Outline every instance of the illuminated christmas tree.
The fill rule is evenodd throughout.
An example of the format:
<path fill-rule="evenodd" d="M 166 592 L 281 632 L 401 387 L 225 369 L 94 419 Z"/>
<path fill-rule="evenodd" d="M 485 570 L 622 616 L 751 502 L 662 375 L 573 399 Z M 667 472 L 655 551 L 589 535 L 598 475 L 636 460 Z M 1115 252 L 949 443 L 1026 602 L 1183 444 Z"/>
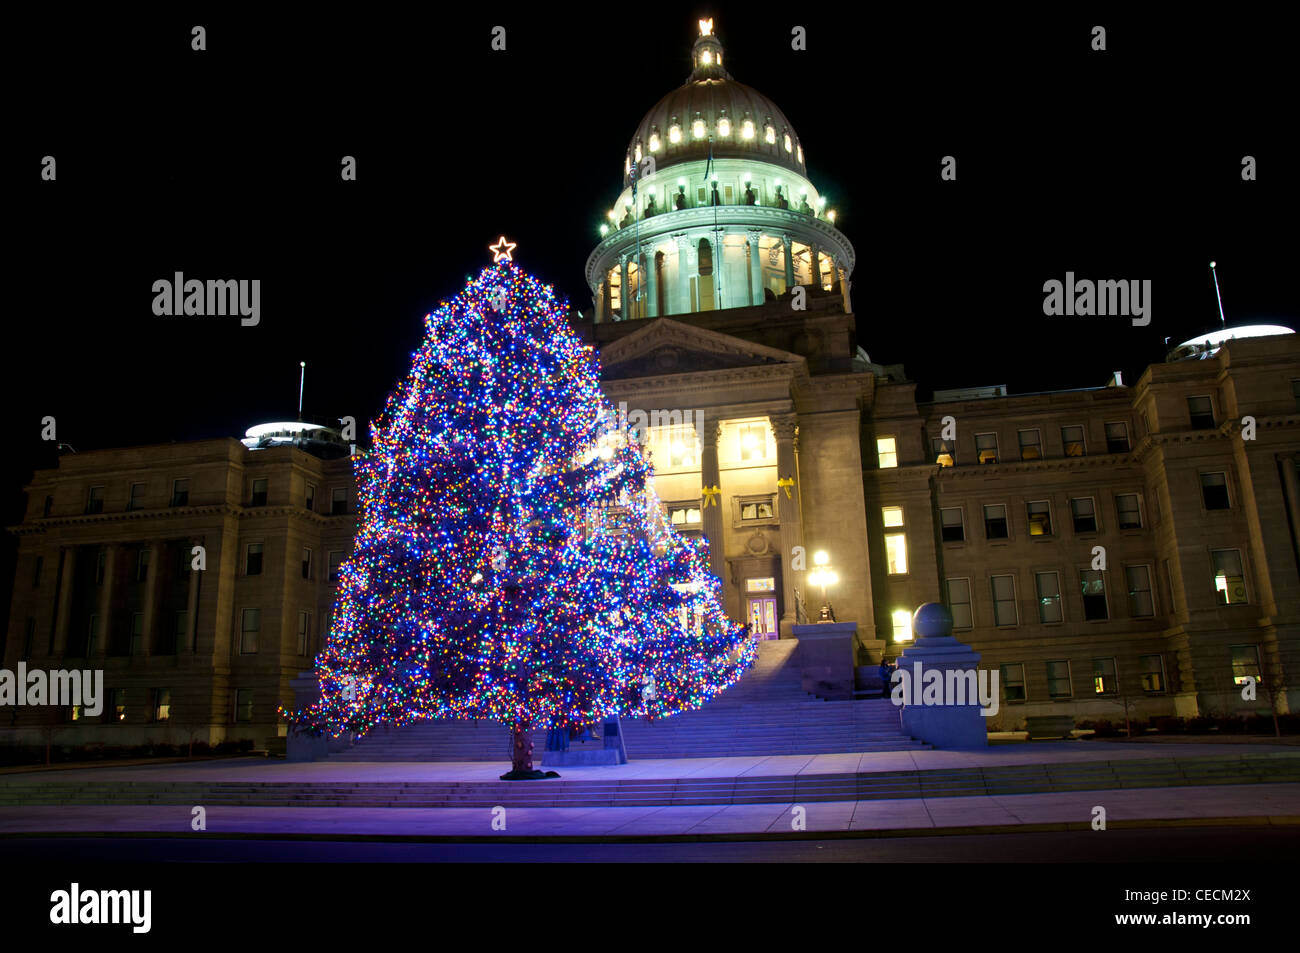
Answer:
<path fill-rule="evenodd" d="M 707 543 L 676 534 L 653 491 L 653 471 L 640 445 L 646 435 L 622 430 L 599 390 L 597 356 L 574 335 L 554 292 L 512 264 L 503 238 L 496 261 L 426 319 L 426 337 L 408 373 L 371 429 L 373 448 L 355 458 L 360 524 L 353 554 L 342 567 L 332 626 L 317 662 L 321 699 L 305 712 L 285 713 L 295 724 L 326 730 L 333 736 L 424 719 L 491 719 L 511 727 L 514 777 L 532 774 L 531 730 L 587 726 L 610 714 L 658 718 L 700 706 L 737 679 L 753 662 L 756 644 L 720 609 L 720 581 L 707 571 Z"/>

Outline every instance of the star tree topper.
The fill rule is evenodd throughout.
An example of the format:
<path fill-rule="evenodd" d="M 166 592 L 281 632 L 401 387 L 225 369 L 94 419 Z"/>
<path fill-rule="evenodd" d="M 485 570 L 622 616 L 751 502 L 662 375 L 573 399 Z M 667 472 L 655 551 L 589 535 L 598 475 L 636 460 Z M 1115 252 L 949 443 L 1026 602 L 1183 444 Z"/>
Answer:
<path fill-rule="evenodd" d="M 512 262 L 512 258 L 511 253 L 516 246 L 516 243 L 508 242 L 505 236 L 500 236 L 499 240 L 497 244 L 488 246 L 490 251 L 494 252 L 494 264 L 503 261 Z"/>

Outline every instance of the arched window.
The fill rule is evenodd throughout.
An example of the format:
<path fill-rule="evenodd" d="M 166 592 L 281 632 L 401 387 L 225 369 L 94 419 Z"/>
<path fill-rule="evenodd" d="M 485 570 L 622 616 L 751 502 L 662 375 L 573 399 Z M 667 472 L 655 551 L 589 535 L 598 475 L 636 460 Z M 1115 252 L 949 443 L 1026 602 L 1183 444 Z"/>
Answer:
<path fill-rule="evenodd" d="M 698 274 L 702 277 L 708 277 L 712 275 L 713 267 L 713 258 L 711 245 L 708 239 L 700 239 L 698 246 Z"/>

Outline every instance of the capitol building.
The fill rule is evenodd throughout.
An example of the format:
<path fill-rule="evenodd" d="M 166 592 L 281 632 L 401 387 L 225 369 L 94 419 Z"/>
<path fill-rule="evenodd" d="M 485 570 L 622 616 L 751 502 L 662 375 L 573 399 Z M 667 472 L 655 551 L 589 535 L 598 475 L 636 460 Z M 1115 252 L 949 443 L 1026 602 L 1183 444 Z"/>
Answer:
<path fill-rule="evenodd" d="M 644 435 L 656 468 L 656 490 L 677 530 L 706 537 L 729 612 L 761 640 L 791 640 L 803 626 L 832 622 L 845 639 L 838 669 L 808 685 L 829 699 L 853 694 L 855 668 L 871 669 L 910 644 L 912 610 L 934 600 L 951 608 L 956 636 L 1000 674 L 1002 705 L 991 729 L 1019 729 L 1028 716 L 1065 714 L 1090 720 L 1296 711 L 1300 697 L 1300 339 L 1285 328 L 1233 327 L 1183 343 L 1131 382 L 1103 368 L 1062 368 L 1079 387 L 1019 395 L 1000 385 L 934 391 L 926 401 L 901 361 L 923 355 L 877 355 L 859 332 L 850 289 L 856 253 L 806 166 L 808 144 L 776 103 L 731 76 L 729 56 L 711 21 L 702 21 L 685 83 L 662 97 L 609 153 L 623 168 L 623 191 L 603 198 L 601 237 L 584 264 L 591 301 L 574 327 L 599 353 L 606 397 L 660 422 Z M 63 743 L 135 744 L 181 735 L 283 746 L 277 707 L 295 703 L 290 681 L 309 668 L 328 626 L 337 575 L 357 528 L 349 451 L 331 426 L 294 422 L 254 428 L 242 442 L 234 438 L 78 453 L 32 475 L 21 525 L 14 597 L 3 644 L 3 668 L 103 668 L 110 699 L 98 718 L 73 710 L 15 708 L 3 730 L 22 741 L 57 723 Z M 203 545 L 207 569 L 193 572 L 185 555 Z M 1256 679 L 1257 700 L 1243 698 L 1242 684 Z"/>

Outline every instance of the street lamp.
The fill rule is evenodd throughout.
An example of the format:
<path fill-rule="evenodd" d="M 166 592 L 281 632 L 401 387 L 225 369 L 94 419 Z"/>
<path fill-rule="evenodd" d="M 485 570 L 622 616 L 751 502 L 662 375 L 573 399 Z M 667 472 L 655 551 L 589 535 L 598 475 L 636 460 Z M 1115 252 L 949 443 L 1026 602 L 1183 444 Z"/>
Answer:
<path fill-rule="evenodd" d="M 836 622 L 833 610 L 827 597 L 827 587 L 835 584 L 838 580 L 838 576 L 829 565 L 829 557 L 825 550 L 819 550 L 814 555 L 814 561 L 816 568 L 808 576 L 810 583 L 821 586 L 822 602 L 818 622 Z"/>

